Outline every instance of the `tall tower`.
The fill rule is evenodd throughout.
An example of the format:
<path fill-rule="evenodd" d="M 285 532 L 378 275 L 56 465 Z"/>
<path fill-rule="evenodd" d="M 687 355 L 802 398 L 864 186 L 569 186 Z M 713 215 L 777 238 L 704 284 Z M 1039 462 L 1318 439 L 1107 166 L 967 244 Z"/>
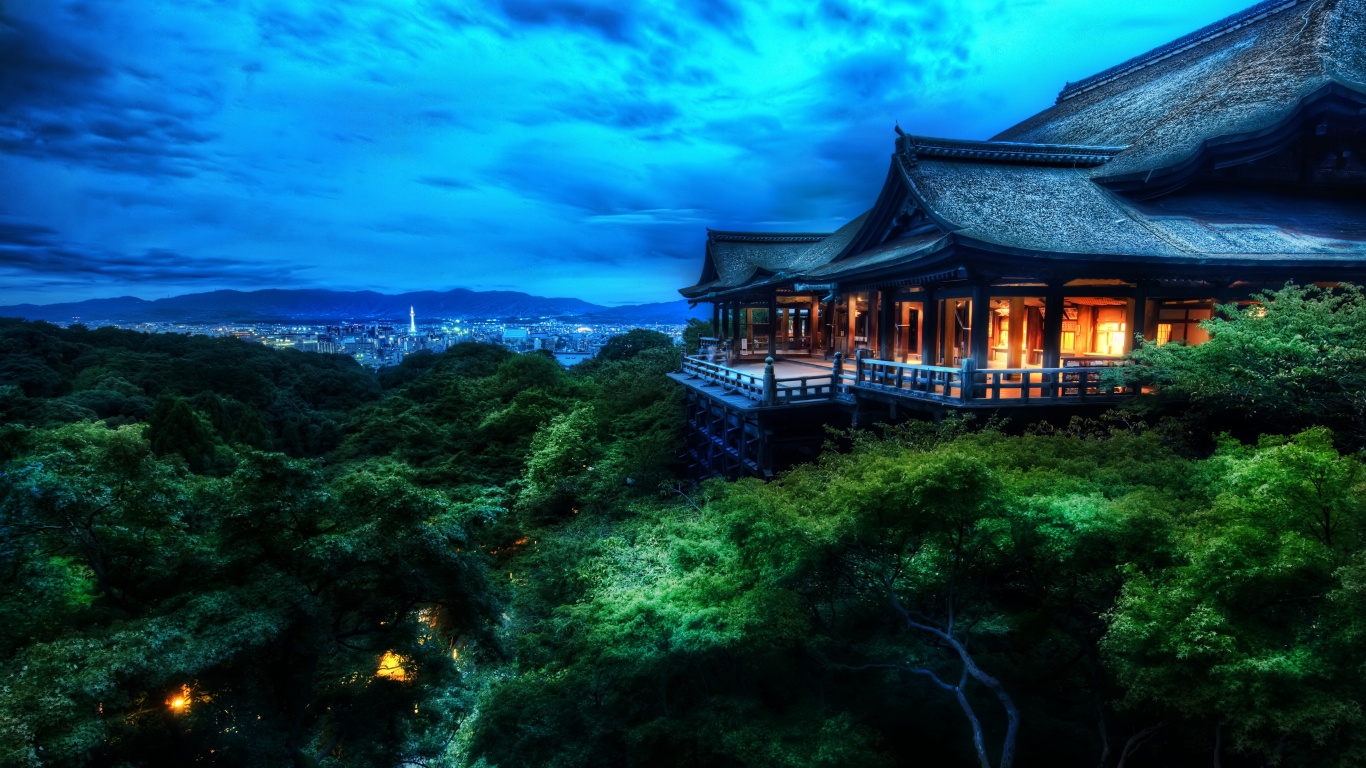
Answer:
<path fill-rule="evenodd" d="M 412 305 L 410 305 L 410 334 L 416 334 L 417 332 L 415 321 L 415 313 L 414 309 Z"/>

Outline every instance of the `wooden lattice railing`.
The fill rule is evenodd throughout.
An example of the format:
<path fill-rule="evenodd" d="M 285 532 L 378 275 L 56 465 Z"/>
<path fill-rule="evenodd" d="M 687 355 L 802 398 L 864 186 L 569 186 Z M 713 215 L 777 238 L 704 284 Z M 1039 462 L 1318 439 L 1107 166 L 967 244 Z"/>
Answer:
<path fill-rule="evenodd" d="M 778 379 L 770 364 L 760 373 L 749 373 L 698 357 L 684 357 L 683 373 L 767 407 L 830 400 L 862 390 L 945 404 L 970 405 L 998 404 L 1004 407 L 1025 405 L 1077 403 L 1122 398 L 1136 394 L 1132 389 L 1113 385 L 1104 374 L 1106 366 L 1075 366 L 1051 368 L 976 369 L 970 360 L 959 368 L 900 363 L 871 359 L 856 359 L 847 370 L 838 354 L 831 373 Z"/>

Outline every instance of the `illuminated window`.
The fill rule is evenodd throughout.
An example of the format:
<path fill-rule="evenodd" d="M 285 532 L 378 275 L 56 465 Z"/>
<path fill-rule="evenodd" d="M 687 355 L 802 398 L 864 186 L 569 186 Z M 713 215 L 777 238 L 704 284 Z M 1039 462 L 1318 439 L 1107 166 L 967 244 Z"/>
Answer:
<path fill-rule="evenodd" d="M 1160 309 L 1158 343 L 1180 343 L 1194 345 L 1208 340 L 1208 333 L 1199 325 L 1202 321 L 1210 319 L 1213 312 L 1208 305 L 1194 305 L 1192 306 L 1167 306 Z M 1167 334 L 1164 338 L 1162 328 L 1167 329 Z"/>
<path fill-rule="evenodd" d="M 1118 322 L 1102 322 L 1097 325 L 1097 352 L 1102 355 L 1115 356 L 1124 354 L 1125 348 L 1125 324 Z"/>

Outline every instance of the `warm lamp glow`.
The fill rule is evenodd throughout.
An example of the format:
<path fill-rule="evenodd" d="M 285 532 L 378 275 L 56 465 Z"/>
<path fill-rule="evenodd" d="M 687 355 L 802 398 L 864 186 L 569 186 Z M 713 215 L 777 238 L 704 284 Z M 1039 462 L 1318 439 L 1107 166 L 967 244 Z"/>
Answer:
<path fill-rule="evenodd" d="M 400 681 L 408 680 L 408 673 L 404 666 L 406 659 L 392 651 L 386 651 L 381 659 L 375 676 Z"/>
<path fill-rule="evenodd" d="M 168 708 L 174 713 L 181 714 L 188 712 L 191 702 L 191 692 L 188 685 L 182 685 L 180 691 L 168 698 L 167 703 Z"/>

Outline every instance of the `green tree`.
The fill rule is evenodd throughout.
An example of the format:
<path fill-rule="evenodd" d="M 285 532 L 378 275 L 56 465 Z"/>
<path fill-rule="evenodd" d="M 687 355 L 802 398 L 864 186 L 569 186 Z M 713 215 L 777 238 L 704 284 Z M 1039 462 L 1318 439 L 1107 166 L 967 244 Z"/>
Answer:
<path fill-rule="evenodd" d="M 665 348 L 670 348 L 674 346 L 672 339 L 660 332 L 644 329 L 633 329 L 624 334 L 612 337 L 600 350 L 595 359 L 606 361 L 616 361 L 629 359 L 648 349 Z"/>
<path fill-rule="evenodd" d="M 683 332 L 685 354 L 695 354 L 699 351 L 701 344 L 700 339 L 704 337 L 713 337 L 715 334 L 712 323 L 708 321 L 702 321 L 695 318 L 690 318 Z"/>
<path fill-rule="evenodd" d="M 1210 728 L 1209 746 L 1218 755 L 1226 738 L 1234 749 L 1277 762 L 1296 755 L 1295 764 L 1323 764 L 1334 757 L 1350 762 L 1362 756 L 1350 735 L 1362 724 L 1358 696 L 1362 682 L 1358 665 L 1343 653 L 1344 638 L 1334 631 L 1337 608 L 1329 596 L 1349 593 L 1353 558 L 1361 551 L 1359 532 L 1366 486 L 1360 461 L 1339 455 L 1325 430 L 1312 430 L 1289 439 L 1270 438 L 1253 450 L 1228 442 L 1205 468 L 1214 497 L 1210 508 L 1193 516 L 1174 533 L 1174 563 L 1150 570 L 1128 565 L 1123 593 L 1108 618 L 1105 652 L 1125 691 L 1124 704 Z"/>
<path fill-rule="evenodd" d="M 212 462 L 215 444 L 212 426 L 191 408 L 186 400 L 170 394 L 162 394 L 148 417 L 147 437 L 153 451 L 158 455 L 176 454 L 183 458 L 192 471 L 203 472 Z"/>
<path fill-rule="evenodd" d="M 1157 385 L 1165 397 L 1187 401 L 1212 424 L 1233 424 L 1250 431 L 1293 432 L 1312 425 L 1326 425 L 1338 430 L 1353 445 L 1366 444 L 1366 297 L 1358 286 L 1345 286 L 1332 290 L 1291 285 L 1255 296 L 1256 302 L 1245 306 L 1229 305 L 1218 307 L 1218 317 L 1202 324 L 1211 336 L 1207 342 L 1193 346 L 1146 341 L 1130 356 L 1138 365 L 1126 371 L 1136 382 Z"/>
<path fill-rule="evenodd" d="M 395 465 L 354 466 L 328 482 L 315 465 L 274 454 L 248 452 L 230 477 L 201 477 L 157 457 L 137 426 L 114 430 L 84 423 L 32 434 L 21 454 L 0 472 L 0 654 L 0 752 L 6 764 L 74 766 L 171 762 L 238 766 L 381 764 L 441 758 L 468 703 L 451 646 L 484 647 L 494 607 L 471 531 L 486 515 L 482 508 L 456 503 L 440 492 L 419 489 Z"/>

